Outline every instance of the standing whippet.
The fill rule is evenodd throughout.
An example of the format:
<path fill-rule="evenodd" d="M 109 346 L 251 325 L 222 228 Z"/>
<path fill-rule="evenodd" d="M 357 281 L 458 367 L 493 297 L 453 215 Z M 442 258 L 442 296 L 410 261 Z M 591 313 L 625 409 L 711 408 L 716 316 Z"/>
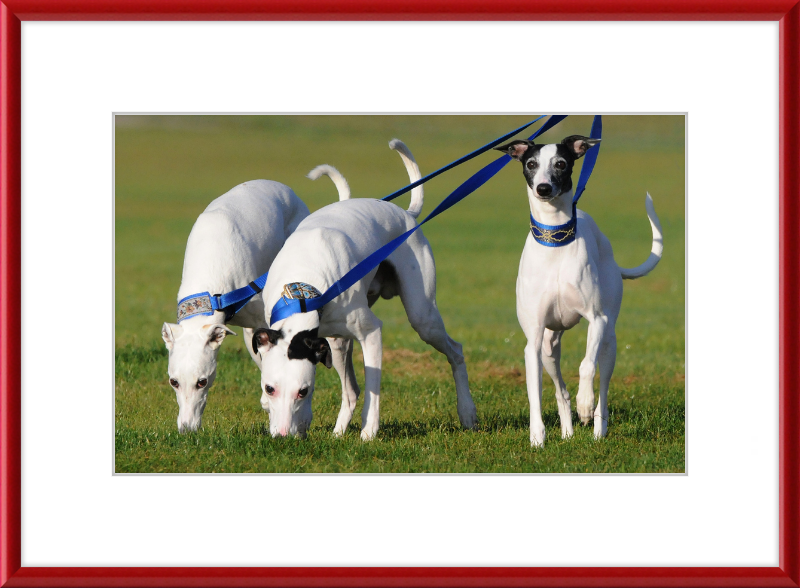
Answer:
<path fill-rule="evenodd" d="M 560 345 L 563 332 L 573 327 L 584 317 L 589 323 L 586 355 L 580 366 L 580 380 L 577 398 L 578 415 L 584 425 L 594 418 L 594 437 L 606 436 L 608 416 L 607 395 L 616 357 L 615 325 L 620 311 L 622 296 L 622 279 L 635 279 L 648 274 L 660 261 L 663 249 L 661 228 L 649 193 L 646 198 L 646 208 L 653 234 L 651 254 L 644 264 L 632 269 L 620 268 L 615 261 L 610 243 L 589 215 L 573 206 L 572 174 L 574 162 L 600 141 L 576 135 L 565 138 L 560 144 L 537 145 L 531 142 L 518 140 L 496 148 L 522 163 L 532 218 L 531 228 L 521 257 L 516 290 L 518 319 L 527 339 L 525 354 L 527 390 L 531 409 L 530 441 L 532 446 L 543 446 L 545 439 L 545 427 L 541 417 L 542 365 L 554 381 L 562 434 L 565 439 L 573 434 L 569 393 L 560 372 Z M 600 375 L 599 402 L 595 409 L 593 382 L 598 362 Z"/>

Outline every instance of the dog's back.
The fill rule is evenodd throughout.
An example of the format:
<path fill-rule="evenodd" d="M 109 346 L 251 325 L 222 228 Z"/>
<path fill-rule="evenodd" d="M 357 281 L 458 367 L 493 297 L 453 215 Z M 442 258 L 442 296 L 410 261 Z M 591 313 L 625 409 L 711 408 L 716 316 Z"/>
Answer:
<path fill-rule="evenodd" d="M 201 291 L 215 293 L 231 291 L 269 270 L 270 265 L 286 238 L 309 213 L 305 204 L 284 184 L 267 180 L 256 180 L 243 183 L 211 202 L 195 223 L 188 239 L 184 261 L 183 274 L 177 299 Z"/>
<path fill-rule="evenodd" d="M 302 221 L 273 262 L 265 290 L 270 298 L 267 302 L 268 306 L 277 302 L 285 282 L 306 282 L 323 291 L 343 276 L 358 263 L 380 248 L 416 225 L 414 217 L 406 211 L 391 203 L 372 199 L 354 199 L 333 203 L 315 212 Z"/>

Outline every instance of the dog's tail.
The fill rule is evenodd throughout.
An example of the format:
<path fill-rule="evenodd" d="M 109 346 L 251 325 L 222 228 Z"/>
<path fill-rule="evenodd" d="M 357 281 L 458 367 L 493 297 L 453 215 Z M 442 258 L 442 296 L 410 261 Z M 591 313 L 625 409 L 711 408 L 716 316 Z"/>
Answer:
<path fill-rule="evenodd" d="M 411 183 L 421 179 L 421 174 L 418 166 L 412 154 L 406 145 L 401 140 L 394 138 L 389 143 L 390 148 L 398 152 L 404 163 Z M 416 219 L 419 215 L 423 206 L 424 194 L 422 185 L 411 190 L 411 199 L 409 208 L 407 212 Z"/>
<path fill-rule="evenodd" d="M 620 268 L 622 279 L 634 279 L 642 277 L 646 275 L 654 269 L 661 259 L 663 251 L 663 239 L 661 225 L 654 208 L 652 197 L 647 192 L 646 201 L 646 207 L 647 215 L 651 225 L 653 236 L 651 252 L 647 260 L 642 264 L 634 268 Z"/>
<path fill-rule="evenodd" d="M 338 191 L 339 195 L 339 200 L 341 201 L 350 199 L 350 189 L 348 183 L 341 173 L 335 168 L 329 165 L 319 165 L 310 171 L 307 175 L 308 178 L 312 180 L 316 180 L 323 175 L 327 175 L 332 180 Z"/>

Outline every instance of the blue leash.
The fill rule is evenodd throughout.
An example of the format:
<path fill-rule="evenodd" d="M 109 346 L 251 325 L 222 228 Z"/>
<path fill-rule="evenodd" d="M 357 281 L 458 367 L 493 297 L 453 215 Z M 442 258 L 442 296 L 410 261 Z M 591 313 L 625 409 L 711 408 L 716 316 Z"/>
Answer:
<path fill-rule="evenodd" d="M 509 155 L 504 155 L 476 173 L 457 188 L 438 205 L 431 214 L 413 228 L 383 246 L 356 265 L 319 297 L 300 300 L 281 297 L 272 309 L 270 320 L 271 325 L 294 314 L 319 310 L 326 304 L 344 292 L 365 276 L 383 261 L 423 225 L 462 200 L 481 186 L 502 169 L 511 159 Z M 542 118 L 540 117 L 535 120 L 471 153 L 450 165 L 388 196 L 384 200 L 392 199 L 412 189 L 423 182 L 456 165 L 492 148 Z M 527 140 L 531 141 L 566 118 L 565 114 L 551 117 Z"/>
<path fill-rule="evenodd" d="M 226 323 L 248 303 L 252 296 L 261 292 L 267 280 L 268 271 L 246 286 L 225 294 L 212 295 L 206 292 L 191 295 L 178 302 L 178 322 L 196 316 L 212 315 L 216 311 L 224 311 Z M 426 176 L 383 198 L 383 200 L 390 201 L 435 177 L 483 153 L 542 119 L 544 114 L 530 122 Z"/>
<path fill-rule="evenodd" d="M 532 236 L 539 244 L 549 247 L 560 247 L 570 244 L 575 240 L 577 231 L 577 203 L 583 193 L 594 168 L 599 152 L 600 144 L 589 148 L 585 156 L 578 182 L 573 198 L 572 211 L 572 217 L 568 222 L 561 225 L 547 225 L 537 221 L 530 214 L 530 228 Z M 596 139 L 601 139 L 602 131 L 602 121 L 600 115 L 595 115 L 589 137 Z"/>

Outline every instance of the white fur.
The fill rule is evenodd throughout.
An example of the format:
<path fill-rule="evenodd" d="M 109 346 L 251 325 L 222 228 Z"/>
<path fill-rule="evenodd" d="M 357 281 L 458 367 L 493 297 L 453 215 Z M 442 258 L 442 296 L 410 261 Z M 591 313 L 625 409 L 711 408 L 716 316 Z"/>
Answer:
<path fill-rule="evenodd" d="M 349 185 L 343 175 L 335 168 L 329 165 L 320 165 L 311 170 L 307 175 L 308 178 L 315 181 L 323 175 L 327 175 L 333 182 L 339 193 L 339 201 L 349 199 L 351 195 Z"/>
<path fill-rule="evenodd" d="M 270 180 L 256 180 L 243 183 L 213 201 L 198 218 L 189 236 L 185 256 L 182 280 L 177 299 L 203 292 L 218 294 L 233 291 L 266 272 L 287 238 L 310 212 L 305 204 L 285 185 Z M 195 316 L 177 324 L 163 323 L 162 336 L 169 353 L 168 377 L 180 384 L 175 390 L 179 408 L 178 431 L 194 431 L 200 427 L 209 391 L 216 377 L 217 353 L 226 335 L 235 333 L 224 325 L 224 313 L 216 312 L 210 316 Z M 253 330 L 267 326 L 262 296 L 255 296 L 231 319 L 230 324 L 243 327 L 244 343 L 254 362 L 261 368 L 261 358 L 252 350 Z M 344 391 L 357 387 L 352 362 L 352 345 L 348 342 L 331 342 L 333 363 L 341 379 Z M 340 202 L 351 198 L 347 180 L 333 166 L 319 166 L 307 175 L 313 180 L 327 174 L 338 189 Z M 408 173 L 418 179 L 420 170 L 406 162 Z M 196 384 L 203 379 L 208 380 L 203 387 Z"/>
<path fill-rule="evenodd" d="M 287 347 L 294 333 L 317 328 L 319 337 L 331 337 L 333 345 L 344 345 L 346 341 L 359 340 L 364 354 L 366 391 L 362 413 L 362 440 L 372 439 L 378 431 L 382 350 L 381 322 L 370 308 L 379 296 L 386 298 L 399 294 L 410 322 L 421 338 L 445 355 L 451 365 L 457 393 L 457 409 L 462 426 L 473 429 L 477 423 L 475 406 L 472 400 L 461 345 L 448 337 L 435 300 L 435 266 L 430 246 L 421 231 L 417 231 L 386 259 L 395 272 L 376 268 L 352 287 L 325 306 L 320 317 L 316 312 L 293 315 L 270 326 L 274 330 L 280 330 L 284 337 L 276 344 L 257 347 L 262 359 L 262 403 L 269 408 L 270 430 L 273 435 L 304 435 L 311 418 L 311 403 L 316 366 L 310 360 L 288 359 Z M 275 303 L 279 301 L 285 284 L 293 282 L 306 282 L 323 292 L 355 265 L 382 246 L 416 225 L 414 216 L 391 203 L 369 199 L 356 199 L 329 205 L 312 214 L 301 223 L 274 261 L 263 294 L 267 321 Z M 351 420 L 360 391 L 353 376 L 351 384 L 343 385 L 342 405 L 333 433 L 342 436 Z M 310 386 L 311 390 L 305 398 L 298 397 L 298 390 Z M 264 392 L 266 385 L 276 390 L 271 396 Z"/>
<path fill-rule="evenodd" d="M 241 184 L 213 201 L 197 219 L 188 239 L 178 300 L 190 295 L 207 291 L 212 294 L 226 293 L 241 287 L 266 272 L 286 239 L 309 213 L 308 209 L 290 188 L 275 181 L 256 180 Z M 177 324 L 163 323 L 162 337 L 169 352 L 168 376 L 180 384 L 175 390 L 179 409 L 177 422 L 179 431 L 193 431 L 199 429 L 210 389 L 216 376 L 218 350 L 226 335 L 235 333 L 225 326 L 223 312 L 216 312 L 210 316 L 195 316 Z M 234 316 L 229 324 L 244 327 L 244 342 L 256 364 L 260 366 L 260 360 L 251 348 L 252 329 L 264 326 L 263 299 L 255 295 L 242 310 Z M 206 378 L 207 384 L 201 387 L 196 384 Z"/>
<path fill-rule="evenodd" d="M 646 263 L 632 270 L 620 268 L 615 261 L 610 243 L 589 215 L 579 209 L 575 241 L 565 246 L 554 248 L 541 245 L 529 233 L 521 258 L 516 290 L 518 319 L 527 339 L 525 354 L 527 388 L 531 411 L 530 442 L 532 446 L 543 446 L 545 439 L 545 427 L 541 416 L 542 366 L 554 381 L 562 434 L 565 439 L 573 434 L 570 397 L 560 371 L 560 345 L 563 332 L 573 327 L 584 317 L 589 323 L 586 355 L 580 366 L 580 380 L 577 398 L 577 412 L 584 425 L 593 419 L 595 438 L 604 437 L 607 432 L 608 409 L 607 400 L 610 379 L 615 365 L 616 347 L 615 325 L 619 314 L 622 297 L 622 278 L 641 277 L 653 269 L 660 259 L 663 250 L 660 226 L 648 193 L 647 209 L 653 230 L 652 254 Z M 540 200 L 528 186 L 529 201 L 532 215 L 539 222 L 555 225 L 565 224 L 571 217 L 573 192 L 569 191 L 547 201 Z M 595 408 L 593 382 L 598 362 L 600 375 L 599 402 Z M 550 146 L 541 149 L 542 155 Z"/>

